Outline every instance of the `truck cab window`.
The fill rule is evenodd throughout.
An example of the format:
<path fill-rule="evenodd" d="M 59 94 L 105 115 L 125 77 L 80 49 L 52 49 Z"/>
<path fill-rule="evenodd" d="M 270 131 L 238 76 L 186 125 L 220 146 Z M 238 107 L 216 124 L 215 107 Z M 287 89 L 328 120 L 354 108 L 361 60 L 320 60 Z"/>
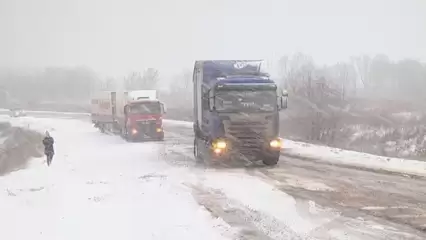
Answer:
<path fill-rule="evenodd" d="M 208 92 L 204 92 L 202 96 L 202 106 L 203 110 L 209 110 L 209 96 Z"/>
<path fill-rule="evenodd" d="M 218 91 L 216 95 L 216 99 L 215 104 L 216 110 L 220 112 L 238 111 L 245 112 L 269 112 L 276 111 L 277 107 L 276 99 L 276 95 L 275 91 L 266 91 L 264 90 L 260 91 L 235 90 L 231 91 Z"/>
<path fill-rule="evenodd" d="M 158 114 L 162 113 L 161 105 L 158 103 L 142 103 L 140 104 L 135 104 L 130 106 L 130 113 L 133 114 Z"/>
<path fill-rule="evenodd" d="M 129 113 L 130 109 L 130 107 L 129 106 L 125 106 L 124 110 L 124 114 L 127 115 Z"/>

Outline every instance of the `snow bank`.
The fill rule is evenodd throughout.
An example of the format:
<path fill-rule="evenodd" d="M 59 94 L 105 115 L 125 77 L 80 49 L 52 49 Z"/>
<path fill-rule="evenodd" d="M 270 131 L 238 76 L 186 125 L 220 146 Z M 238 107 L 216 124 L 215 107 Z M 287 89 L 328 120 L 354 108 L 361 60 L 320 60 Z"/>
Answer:
<path fill-rule="evenodd" d="M 387 239 L 391 236 L 397 238 L 394 228 L 383 224 L 372 219 L 356 218 L 348 217 L 338 211 L 320 206 L 313 201 L 306 199 L 295 197 L 282 191 L 279 187 L 287 184 L 283 182 L 278 183 L 273 180 L 259 176 L 260 178 L 249 176 L 243 172 L 225 171 L 204 171 L 203 178 L 203 185 L 211 189 L 210 191 L 213 195 L 212 199 L 221 198 L 216 195 L 225 195 L 227 205 L 225 212 L 235 213 L 240 211 L 244 211 L 244 222 L 250 222 L 272 239 L 337 239 L 341 240 L 352 239 L 357 239 L 362 240 L 367 238 L 376 239 Z"/>
<path fill-rule="evenodd" d="M 320 161 L 328 162 L 333 164 L 337 164 L 377 170 L 381 170 L 399 173 L 403 173 L 421 176 L 426 176 L 426 162 L 420 161 L 385 157 L 364 153 L 323 146 L 321 146 L 288 140 L 284 140 L 284 147 L 283 154 L 286 155 L 296 156 L 309 158 Z"/>
<path fill-rule="evenodd" d="M 308 158 L 313 160 L 326 162 L 330 163 L 377 170 L 381 170 L 399 173 L 403 173 L 421 176 L 426 176 L 426 162 L 414 160 L 410 160 L 398 158 L 392 158 L 379 156 L 365 153 L 339 149 L 330 147 L 311 144 L 284 139 L 284 144 L 283 155 L 295 156 L 299 157 Z M 165 124 L 174 124 L 185 127 L 192 127 L 192 122 L 185 122 L 181 121 L 167 120 Z"/>
<path fill-rule="evenodd" d="M 44 113 L 49 114 L 66 115 L 85 115 L 90 116 L 90 113 L 80 112 L 66 112 L 50 111 L 27 111 L 25 112 L 32 113 Z"/>
<path fill-rule="evenodd" d="M 359 152 L 345 150 L 323 146 L 288 140 L 284 140 L 284 154 L 308 158 L 312 158 L 314 160 L 327 162 L 331 163 L 372 169 L 375 170 L 383 170 L 392 172 L 403 173 L 422 176 L 426 176 L 426 162 L 406 159 L 385 157 Z M 39 123 L 37 124 L 36 118 L 22 117 L 23 118 L 18 118 L 15 124 L 23 127 L 26 126 L 39 131 L 42 132 L 49 130 L 49 126 Z M 164 119 L 165 124 L 177 125 L 187 128 L 193 128 L 193 122 Z M 0 120 L 6 118 L 11 118 L 7 116 L 0 116 Z M 75 120 L 76 124 L 81 124 L 81 121 Z M 66 114 L 82 114 L 80 113 L 63 113 Z M 33 119 L 29 122 L 27 119 Z M 50 112 L 54 114 L 58 112 Z"/>
<path fill-rule="evenodd" d="M 13 120 L 12 124 L 16 126 L 24 126 L 38 131 L 51 130 L 56 142 L 56 154 L 52 165 L 48 167 L 40 161 L 34 163 L 30 168 L 15 172 L 3 178 L 0 182 L 0 222 L 2 228 L 2 237 L 6 239 L 32 239 L 36 240 L 65 239 L 170 239 L 207 240 L 226 239 L 221 233 L 222 223 L 214 218 L 194 201 L 192 193 L 173 179 L 169 179 L 171 169 L 161 158 L 165 157 L 165 150 L 162 143 L 130 144 L 118 137 L 102 134 L 86 122 L 77 120 L 49 119 L 39 119 L 27 117 Z"/>
<path fill-rule="evenodd" d="M 189 127 L 192 128 L 193 126 L 193 122 L 184 121 L 176 120 L 167 119 L 163 119 L 163 121 L 165 124 L 169 124 L 178 125 L 185 127 Z"/>
<path fill-rule="evenodd" d="M 84 112 L 69 112 L 51 111 L 44 111 L 28 110 L 24 110 L 25 112 L 32 113 L 52 114 L 59 115 L 85 115 L 90 116 L 90 113 Z M 10 109 L 6 109 L 0 108 L 0 112 L 5 112 L 9 113 L 10 111 Z"/>
<path fill-rule="evenodd" d="M 274 239 L 298 239 L 312 236 L 313 231 L 339 217 L 339 214 L 333 212 L 328 209 L 327 210 L 319 208 L 314 202 L 307 202 L 297 201 L 289 195 L 265 182 L 247 175 L 239 173 L 218 173 L 208 172 L 205 177 L 205 185 L 211 188 L 220 190 L 229 198 L 243 204 L 245 208 L 265 214 L 277 220 L 269 219 L 276 224 L 276 229 L 270 228 L 264 232 L 268 232 L 268 236 Z M 255 223 L 261 228 L 273 225 L 269 222 L 260 222 Z M 268 217 L 263 216 L 260 220 L 268 221 Z M 281 227 L 278 222 L 282 223 Z"/>

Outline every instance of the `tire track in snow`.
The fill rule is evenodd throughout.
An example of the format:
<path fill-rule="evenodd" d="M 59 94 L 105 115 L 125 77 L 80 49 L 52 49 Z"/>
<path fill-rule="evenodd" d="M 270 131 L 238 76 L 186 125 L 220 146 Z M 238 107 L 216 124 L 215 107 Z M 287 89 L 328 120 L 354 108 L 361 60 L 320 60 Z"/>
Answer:
<path fill-rule="evenodd" d="M 205 207 L 211 214 L 214 217 L 223 219 L 227 223 L 234 228 L 238 229 L 238 235 L 236 239 L 244 240 L 249 239 L 258 240 L 289 239 L 299 240 L 300 239 L 308 239 L 300 237 L 288 227 L 273 217 L 258 211 L 251 209 L 236 201 L 227 198 L 220 190 L 208 189 L 199 185 L 200 186 L 192 186 L 194 197 L 200 205 Z"/>
<path fill-rule="evenodd" d="M 229 198 L 219 190 L 205 187 L 203 183 L 210 171 L 216 171 L 219 173 L 229 172 L 245 174 L 244 169 L 241 169 L 241 165 L 232 169 L 222 165 L 212 167 L 205 165 L 196 165 L 192 155 L 180 146 L 169 150 L 175 155 L 178 155 L 184 161 L 193 161 L 194 164 L 191 167 L 191 173 L 195 175 L 197 185 L 191 184 L 185 184 L 193 190 L 193 195 L 197 202 L 209 211 L 213 217 L 220 218 L 230 225 L 233 229 L 237 229 L 238 233 L 235 239 L 247 240 L 250 239 L 261 240 L 284 239 L 282 240 L 292 239 L 296 240 L 303 239 L 311 239 L 309 238 L 303 238 L 299 236 L 287 226 L 278 220 L 273 216 L 248 207 L 244 203 Z M 172 166 L 177 162 L 171 162 Z"/>
<path fill-rule="evenodd" d="M 313 200 L 323 206 L 330 207 L 339 210 L 343 216 L 354 219 L 359 218 L 363 218 L 382 223 L 397 230 L 385 239 L 407 239 L 423 239 L 409 233 L 412 233 L 418 236 L 424 236 L 425 232 L 422 224 L 426 221 L 421 221 L 425 211 L 418 202 L 412 202 L 404 195 L 397 193 L 388 195 L 388 192 L 377 189 L 374 193 L 366 186 L 360 187 L 354 186 L 350 177 L 337 182 L 335 177 L 322 174 L 320 170 L 318 176 L 309 176 L 318 179 L 318 183 L 325 183 L 335 189 L 331 191 L 327 188 L 319 189 L 310 189 L 299 182 L 299 186 L 295 186 L 286 182 L 293 179 L 291 172 L 298 172 L 301 178 L 305 178 L 303 172 L 308 172 L 312 174 L 311 170 L 305 171 L 297 170 L 290 167 L 286 169 L 282 168 L 276 169 L 258 169 L 250 174 L 257 176 L 274 185 L 281 190 L 299 199 Z M 384 208 L 368 208 L 368 206 L 376 206 L 378 205 L 388 206 Z M 401 206 L 411 206 L 409 207 L 400 207 L 396 208 L 390 207 L 389 204 Z M 393 199 L 390 203 L 389 198 Z"/>
<path fill-rule="evenodd" d="M 311 230 L 310 234 L 313 236 L 320 236 L 320 239 L 329 239 L 331 238 L 323 237 L 329 235 L 333 232 L 340 232 L 337 237 L 331 239 L 346 239 L 345 234 L 351 236 L 351 239 L 373 240 L 380 239 L 422 239 L 423 233 L 419 232 L 401 223 L 389 221 L 385 218 L 381 218 L 365 212 L 356 207 L 349 205 L 345 205 L 345 199 L 351 199 L 350 195 L 345 196 L 349 191 L 339 188 L 342 183 L 331 176 L 330 181 L 336 183 L 328 185 L 330 183 L 319 176 L 293 175 L 299 171 L 291 172 L 294 171 L 292 164 L 284 166 L 274 167 L 260 167 L 250 168 L 239 166 L 231 168 L 226 168 L 226 166 L 218 166 L 212 167 L 204 165 L 200 166 L 192 164 L 191 171 L 198 176 L 200 184 L 210 172 L 248 175 L 263 181 L 285 193 L 295 198 L 298 203 L 314 200 L 318 204 L 325 207 L 329 207 L 340 210 L 339 216 Z M 238 215 L 243 219 L 250 219 L 247 214 L 251 210 L 244 206 L 244 202 L 235 203 L 222 193 L 215 191 L 209 191 L 204 188 L 202 194 L 216 200 L 200 201 L 200 197 L 196 197 L 199 203 L 209 209 L 216 215 L 222 218 L 232 226 L 237 225 L 241 223 L 233 219 L 233 215 Z M 171 151 L 176 155 L 180 155 L 183 161 L 190 161 L 195 162 L 191 153 L 191 147 L 178 146 Z M 260 226 L 254 225 L 249 220 L 244 226 L 248 229 L 252 229 L 256 233 L 260 232 L 269 237 Z M 324 169 L 317 169 L 319 174 L 322 176 L 331 170 Z M 275 218 L 264 214 L 260 217 L 251 219 L 264 219 Z M 274 220 L 267 220 L 268 225 L 274 225 Z M 278 237 L 272 237 L 272 239 L 292 239 L 286 237 L 282 238 Z M 313 169 L 308 168 L 304 171 L 311 173 Z M 299 206 L 306 209 L 310 206 Z M 353 198 L 352 203 L 358 200 Z M 334 194 L 335 198 L 329 197 Z M 233 205 L 229 205 L 232 201 Z M 198 196 L 196 192 L 194 195 Z"/>

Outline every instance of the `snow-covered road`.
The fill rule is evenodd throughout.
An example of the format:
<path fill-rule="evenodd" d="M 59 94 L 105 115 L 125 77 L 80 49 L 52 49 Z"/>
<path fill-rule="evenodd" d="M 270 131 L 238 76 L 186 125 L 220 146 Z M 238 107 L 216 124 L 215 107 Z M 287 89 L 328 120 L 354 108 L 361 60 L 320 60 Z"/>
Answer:
<path fill-rule="evenodd" d="M 190 124 L 166 122 L 166 142 L 127 143 L 118 137 L 101 134 L 86 120 L 69 116 L 59 119 L 57 115 L 40 118 L 20 118 L 16 124 L 42 130 L 50 129 L 56 141 L 56 155 L 52 166 L 48 169 L 40 159 L 34 160 L 28 168 L 0 177 L 0 213 L 1 237 L 7 239 L 237 239 L 426 239 L 426 234 L 421 231 L 426 223 L 425 179 L 365 171 L 300 159 L 283 157 L 279 166 L 272 168 L 245 168 L 241 167 L 223 168 L 197 166 L 192 157 L 192 136 Z"/>

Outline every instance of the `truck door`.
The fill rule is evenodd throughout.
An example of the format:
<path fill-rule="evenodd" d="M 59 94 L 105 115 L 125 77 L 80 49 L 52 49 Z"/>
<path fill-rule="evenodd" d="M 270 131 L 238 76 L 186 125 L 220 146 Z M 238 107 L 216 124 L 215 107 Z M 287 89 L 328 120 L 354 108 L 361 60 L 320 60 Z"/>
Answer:
<path fill-rule="evenodd" d="M 209 94 L 209 88 L 205 86 L 202 86 L 201 89 L 200 112 L 202 113 L 201 116 L 202 120 L 201 121 L 201 128 L 203 132 L 208 132 L 209 126 L 209 119 L 210 115 L 209 102 L 210 101 Z"/>
<path fill-rule="evenodd" d="M 202 83 L 203 85 L 202 70 L 201 65 L 197 62 L 194 68 L 193 79 L 194 90 L 193 88 L 193 91 L 194 97 L 193 101 L 194 105 L 194 117 L 195 121 L 194 122 L 199 125 L 198 126 L 200 129 L 202 126 L 202 114 L 203 110 L 202 105 Z"/>
<path fill-rule="evenodd" d="M 117 105 L 116 102 L 116 92 L 111 92 L 111 103 L 112 107 L 111 105 L 112 116 L 114 121 L 116 120 L 116 108 L 117 110 L 116 105 Z"/>

